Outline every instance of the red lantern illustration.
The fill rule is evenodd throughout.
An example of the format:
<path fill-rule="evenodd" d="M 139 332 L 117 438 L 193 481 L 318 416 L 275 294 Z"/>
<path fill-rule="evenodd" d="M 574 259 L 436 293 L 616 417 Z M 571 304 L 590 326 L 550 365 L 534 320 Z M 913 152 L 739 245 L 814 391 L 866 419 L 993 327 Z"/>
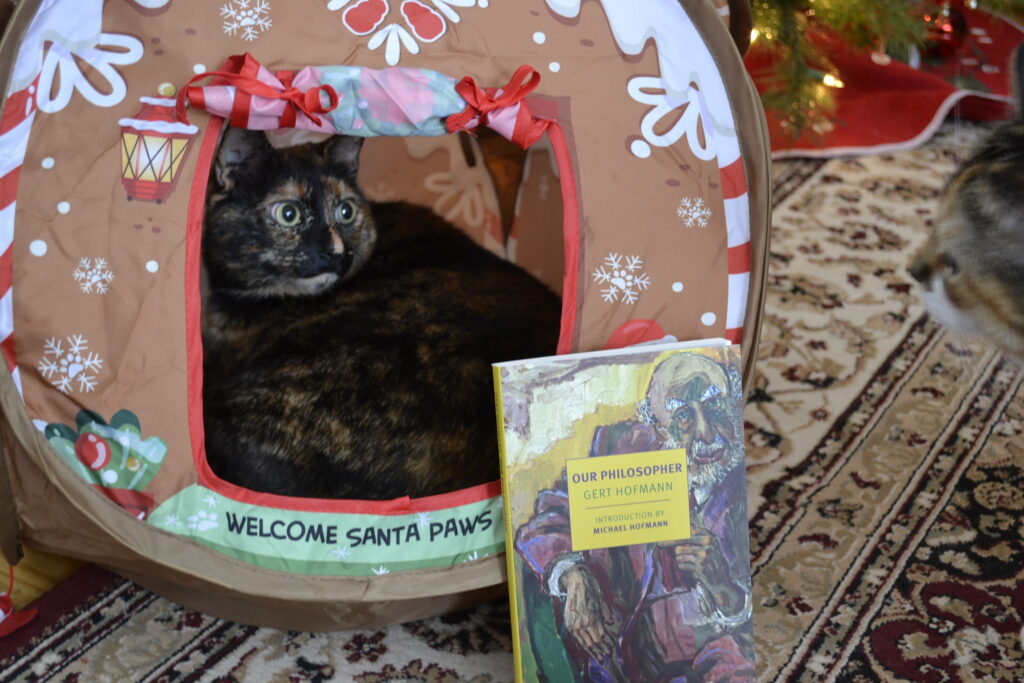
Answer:
<path fill-rule="evenodd" d="M 195 126 L 180 122 L 176 119 L 175 110 L 176 101 L 170 97 L 141 97 L 142 108 L 134 118 L 120 119 L 122 148 L 121 157 L 123 184 L 130 200 L 134 199 L 161 202 L 173 192 L 181 166 L 190 148 L 193 136 L 199 129 Z M 174 94 L 162 89 L 162 94 Z"/>

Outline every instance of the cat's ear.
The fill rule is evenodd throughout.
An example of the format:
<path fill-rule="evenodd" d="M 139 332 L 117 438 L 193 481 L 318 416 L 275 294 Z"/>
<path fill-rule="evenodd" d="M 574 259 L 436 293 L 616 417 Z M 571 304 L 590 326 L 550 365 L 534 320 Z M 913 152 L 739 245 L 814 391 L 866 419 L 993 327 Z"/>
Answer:
<path fill-rule="evenodd" d="M 269 142 L 262 131 L 230 127 L 225 132 L 218 151 L 215 166 L 216 179 L 220 186 L 226 189 L 230 187 L 234 173 L 240 168 L 254 164 L 272 150 Z"/>
<path fill-rule="evenodd" d="M 325 157 L 331 162 L 342 166 L 354 176 L 358 170 L 359 156 L 364 138 L 355 136 L 337 135 L 326 141 L 324 151 Z"/>

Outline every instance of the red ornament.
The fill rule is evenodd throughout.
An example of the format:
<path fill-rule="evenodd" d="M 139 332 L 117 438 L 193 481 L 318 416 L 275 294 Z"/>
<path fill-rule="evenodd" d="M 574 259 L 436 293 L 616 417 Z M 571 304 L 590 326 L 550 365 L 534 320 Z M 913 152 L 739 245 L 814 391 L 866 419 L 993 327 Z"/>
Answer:
<path fill-rule="evenodd" d="M 946 2 L 934 13 L 925 14 L 923 18 L 928 25 L 928 36 L 927 51 L 929 55 L 947 59 L 957 53 L 964 45 L 967 35 L 967 24 L 965 16 L 958 8 L 952 7 L 950 3 Z"/>
<path fill-rule="evenodd" d="M 107 441 L 98 435 L 91 433 L 86 433 L 79 436 L 75 444 L 75 452 L 80 461 L 86 466 L 95 471 L 104 468 L 111 460 L 111 448 Z"/>

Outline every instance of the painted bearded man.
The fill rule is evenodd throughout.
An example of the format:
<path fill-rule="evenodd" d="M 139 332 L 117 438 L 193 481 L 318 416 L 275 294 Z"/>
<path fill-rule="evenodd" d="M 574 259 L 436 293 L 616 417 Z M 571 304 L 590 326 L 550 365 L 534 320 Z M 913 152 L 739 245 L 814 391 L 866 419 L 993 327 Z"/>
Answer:
<path fill-rule="evenodd" d="M 752 683 L 754 679 L 747 516 L 741 408 L 742 396 L 738 372 L 698 353 L 679 353 L 662 362 L 655 370 L 636 419 L 597 428 L 592 441 L 589 457 L 683 448 L 687 450 L 692 536 L 687 540 L 572 552 L 567 487 L 564 477 L 554 488 L 539 492 L 535 515 L 517 531 L 516 548 L 553 600 L 558 624 L 578 680 L 609 682 L 713 681 L 717 683 Z"/>

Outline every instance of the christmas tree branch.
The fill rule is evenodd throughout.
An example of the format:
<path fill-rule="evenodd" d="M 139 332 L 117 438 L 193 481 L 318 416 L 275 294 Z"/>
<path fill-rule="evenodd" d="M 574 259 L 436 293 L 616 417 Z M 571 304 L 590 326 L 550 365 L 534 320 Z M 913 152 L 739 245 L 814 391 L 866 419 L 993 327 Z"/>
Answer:
<path fill-rule="evenodd" d="M 898 59 L 906 60 L 912 47 L 925 45 L 928 37 L 928 25 L 924 19 L 926 13 L 935 16 L 939 2 L 909 2 L 905 0 L 753 0 L 751 5 L 754 23 L 751 49 L 768 50 L 772 65 L 769 73 L 757 74 L 766 108 L 772 109 L 792 135 L 799 137 L 834 112 L 834 99 L 830 85 L 841 84 L 841 74 L 837 74 L 816 44 L 816 40 L 836 38 L 857 49 L 883 52 Z M 1024 19 L 1024 0 L 968 0 L 968 4 L 978 4 L 980 9 L 1002 13 L 1014 18 Z"/>

